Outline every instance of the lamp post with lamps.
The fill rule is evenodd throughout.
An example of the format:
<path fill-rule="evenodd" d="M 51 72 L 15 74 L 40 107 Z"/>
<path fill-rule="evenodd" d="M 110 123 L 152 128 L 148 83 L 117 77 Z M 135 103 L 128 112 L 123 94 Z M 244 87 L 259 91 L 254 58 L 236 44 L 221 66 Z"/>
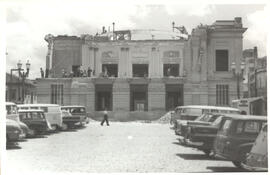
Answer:
<path fill-rule="evenodd" d="M 236 68 L 236 63 L 234 62 L 232 62 L 231 66 L 233 73 L 237 80 L 237 98 L 240 99 L 240 79 L 243 80 L 243 73 L 245 66 L 245 62 L 241 62 L 240 66 L 241 72 L 238 72 Z"/>
<path fill-rule="evenodd" d="M 12 80 L 12 72 L 14 71 L 18 71 L 19 77 L 19 81 L 21 77 L 22 79 L 21 83 L 19 83 L 18 88 L 19 91 L 20 89 L 20 84 L 22 84 L 22 99 L 19 95 L 19 97 L 22 101 L 23 103 L 25 99 L 25 80 L 28 76 L 29 75 L 30 65 L 29 60 L 27 60 L 26 67 L 26 73 L 23 68 L 22 70 L 22 64 L 20 60 L 19 60 L 17 64 L 17 69 L 11 69 L 11 82 Z"/>

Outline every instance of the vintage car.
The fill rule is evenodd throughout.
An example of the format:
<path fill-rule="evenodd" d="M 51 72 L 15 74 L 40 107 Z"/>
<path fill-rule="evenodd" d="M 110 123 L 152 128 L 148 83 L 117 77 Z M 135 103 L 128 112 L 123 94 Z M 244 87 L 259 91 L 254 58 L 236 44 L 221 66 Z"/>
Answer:
<path fill-rule="evenodd" d="M 33 110 L 29 109 L 31 110 L 19 110 L 19 114 L 20 120 L 26 124 L 29 127 L 30 131 L 28 135 L 29 136 L 34 136 L 38 134 L 44 133 L 51 130 L 51 128 L 50 124 L 45 117 L 43 110 L 39 110 L 31 109 Z"/>
<path fill-rule="evenodd" d="M 171 122 L 174 126 L 174 128 L 176 128 L 177 122 L 177 120 L 194 120 L 204 113 L 225 113 L 240 114 L 240 110 L 235 108 L 227 107 L 214 106 L 198 105 L 189 105 L 187 106 L 179 106 L 175 108 L 174 116 L 173 114 L 172 117 Z"/>
<path fill-rule="evenodd" d="M 24 135 L 22 130 L 17 122 L 13 120 L 7 119 L 6 120 L 6 138 L 7 142 L 15 142 L 19 140 L 24 137 Z"/>
<path fill-rule="evenodd" d="M 243 164 L 244 169 L 246 169 L 250 171 L 268 171 L 268 160 L 267 141 L 267 125 L 268 124 L 264 125 L 253 146 L 251 150 L 247 155 L 246 161 Z"/>
<path fill-rule="evenodd" d="M 181 136 L 181 140 L 182 138 L 185 144 L 188 132 L 188 128 L 192 126 L 195 126 L 200 125 L 198 126 L 205 125 L 209 125 L 220 115 L 215 115 L 211 113 L 205 113 L 207 114 L 203 114 L 196 119 L 197 120 L 191 121 L 176 121 L 178 122 L 177 126 L 178 125 L 176 130 L 176 134 Z"/>
<path fill-rule="evenodd" d="M 72 128 L 76 123 L 80 122 L 80 118 L 78 117 L 73 117 L 71 113 L 70 112 L 66 110 L 62 110 L 61 112 L 62 112 L 63 119 L 62 130 L 67 130 L 68 128 Z"/>
<path fill-rule="evenodd" d="M 32 132 L 31 131 L 28 126 L 24 123 L 20 121 L 18 123 L 23 132 L 24 137 L 30 136 L 28 135 Z"/>
<path fill-rule="evenodd" d="M 267 121 L 267 116 L 238 115 L 234 115 L 232 114 L 230 115 L 223 116 L 220 126 L 219 126 L 216 138 L 214 142 L 214 152 L 216 156 L 232 162 L 236 167 L 243 168 L 242 162 L 245 162 L 246 154 L 249 153 L 262 127 Z"/>
<path fill-rule="evenodd" d="M 62 127 L 62 115 L 60 107 L 58 104 L 20 104 L 22 105 L 18 105 L 18 109 L 21 110 L 30 110 L 32 109 L 37 110 L 41 110 L 44 112 L 46 120 L 50 123 L 51 129 L 51 131 L 56 131 L 61 129 Z"/>
<path fill-rule="evenodd" d="M 185 137 L 185 141 L 188 146 L 196 148 L 202 151 L 207 155 L 209 156 L 209 155 L 213 149 L 213 143 L 215 139 L 217 132 L 223 116 L 222 114 L 211 114 L 213 115 L 209 115 L 209 122 L 205 122 L 205 124 L 201 125 L 192 125 L 188 126 L 187 133 Z"/>
<path fill-rule="evenodd" d="M 193 121 L 203 114 L 208 113 L 227 113 L 240 114 L 240 110 L 233 108 L 228 107 L 210 106 L 203 106 L 195 105 L 191 105 L 189 106 L 182 106 L 178 107 L 175 109 L 175 113 L 173 116 L 172 122 L 174 123 L 175 132 L 177 135 L 184 136 L 184 135 L 186 132 L 187 127 L 186 126 L 188 121 Z"/>
<path fill-rule="evenodd" d="M 23 132 L 23 135 L 26 136 L 29 134 L 30 130 L 27 125 L 20 121 L 18 112 L 17 107 L 17 105 L 15 103 L 11 102 L 6 102 L 6 118 L 12 120 L 16 121 L 19 125 Z"/>
<path fill-rule="evenodd" d="M 61 106 L 61 110 L 64 111 L 68 111 L 72 116 L 67 117 L 63 118 L 63 123 L 67 123 L 71 126 L 75 124 L 78 125 L 82 126 L 86 124 L 86 123 L 90 121 L 89 120 L 87 116 L 86 110 L 84 106 L 79 106 L 73 105 L 75 106 Z"/>

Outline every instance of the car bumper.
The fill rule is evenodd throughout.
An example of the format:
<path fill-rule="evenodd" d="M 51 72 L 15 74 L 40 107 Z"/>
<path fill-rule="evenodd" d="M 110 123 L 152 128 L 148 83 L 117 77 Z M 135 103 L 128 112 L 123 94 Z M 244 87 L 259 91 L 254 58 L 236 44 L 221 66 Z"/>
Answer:
<path fill-rule="evenodd" d="M 18 141 L 20 138 L 20 133 L 7 133 L 8 139 L 8 141 Z"/>
<path fill-rule="evenodd" d="M 250 171 L 266 172 L 268 171 L 268 168 L 260 167 L 255 167 L 249 166 L 245 164 L 242 164 L 242 167 L 247 170 Z"/>

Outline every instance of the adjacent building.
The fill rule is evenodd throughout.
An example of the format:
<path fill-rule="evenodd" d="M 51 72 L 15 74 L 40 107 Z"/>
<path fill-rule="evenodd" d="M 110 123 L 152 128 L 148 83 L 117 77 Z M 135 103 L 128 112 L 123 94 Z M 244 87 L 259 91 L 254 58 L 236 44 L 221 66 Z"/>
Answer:
<path fill-rule="evenodd" d="M 31 80 L 27 79 L 24 80 L 15 75 L 12 75 L 8 73 L 6 73 L 6 100 L 7 102 L 22 103 L 37 103 L 36 88 L 35 84 Z"/>
<path fill-rule="evenodd" d="M 37 78 L 37 94 L 39 103 L 56 103 L 62 105 L 83 105 L 87 107 L 87 111 L 94 117 L 98 117 L 105 108 L 111 112 L 110 116 L 118 120 L 133 119 L 151 119 L 158 118 L 167 111 L 171 110 L 180 105 L 207 105 L 230 106 L 232 100 L 237 99 L 238 93 L 242 93 L 242 84 L 235 75 L 241 71 L 243 33 L 247 30 L 242 25 L 241 18 L 237 17 L 233 20 L 218 20 L 211 25 L 200 25 L 193 29 L 189 36 L 183 26 L 175 27 L 173 22 L 172 31 L 140 30 L 117 30 L 107 31 L 103 28 L 102 33 L 94 35 L 70 36 L 63 35 L 59 36 L 48 35 L 44 38 L 48 43 L 48 53 L 46 59 L 46 78 Z"/>

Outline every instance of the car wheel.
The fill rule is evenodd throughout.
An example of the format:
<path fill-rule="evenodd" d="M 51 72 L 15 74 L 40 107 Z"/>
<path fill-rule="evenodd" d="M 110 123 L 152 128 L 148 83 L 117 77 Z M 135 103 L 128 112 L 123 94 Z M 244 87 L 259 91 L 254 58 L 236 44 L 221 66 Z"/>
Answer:
<path fill-rule="evenodd" d="M 51 125 L 52 131 L 56 131 L 57 130 L 57 126 L 56 125 L 52 125 L 52 127 Z"/>
<path fill-rule="evenodd" d="M 68 129 L 68 125 L 65 123 L 63 123 L 61 129 L 65 131 Z"/>
<path fill-rule="evenodd" d="M 36 135 L 37 134 L 35 129 L 31 128 L 29 128 L 30 130 L 29 131 L 29 135 L 32 137 Z"/>
<path fill-rule="evenodd" d="M 203 150 L 203 152 L 204 152 L 206 156 L 210 157 L 211 150 Z"/>
<path fill-rule="evenodd" d="M 237 168 L 241 168 L 242 169 L 243 168 L 242 163 L 243 162 L 237 161 L 232 161 L 232 162 Z"/>

